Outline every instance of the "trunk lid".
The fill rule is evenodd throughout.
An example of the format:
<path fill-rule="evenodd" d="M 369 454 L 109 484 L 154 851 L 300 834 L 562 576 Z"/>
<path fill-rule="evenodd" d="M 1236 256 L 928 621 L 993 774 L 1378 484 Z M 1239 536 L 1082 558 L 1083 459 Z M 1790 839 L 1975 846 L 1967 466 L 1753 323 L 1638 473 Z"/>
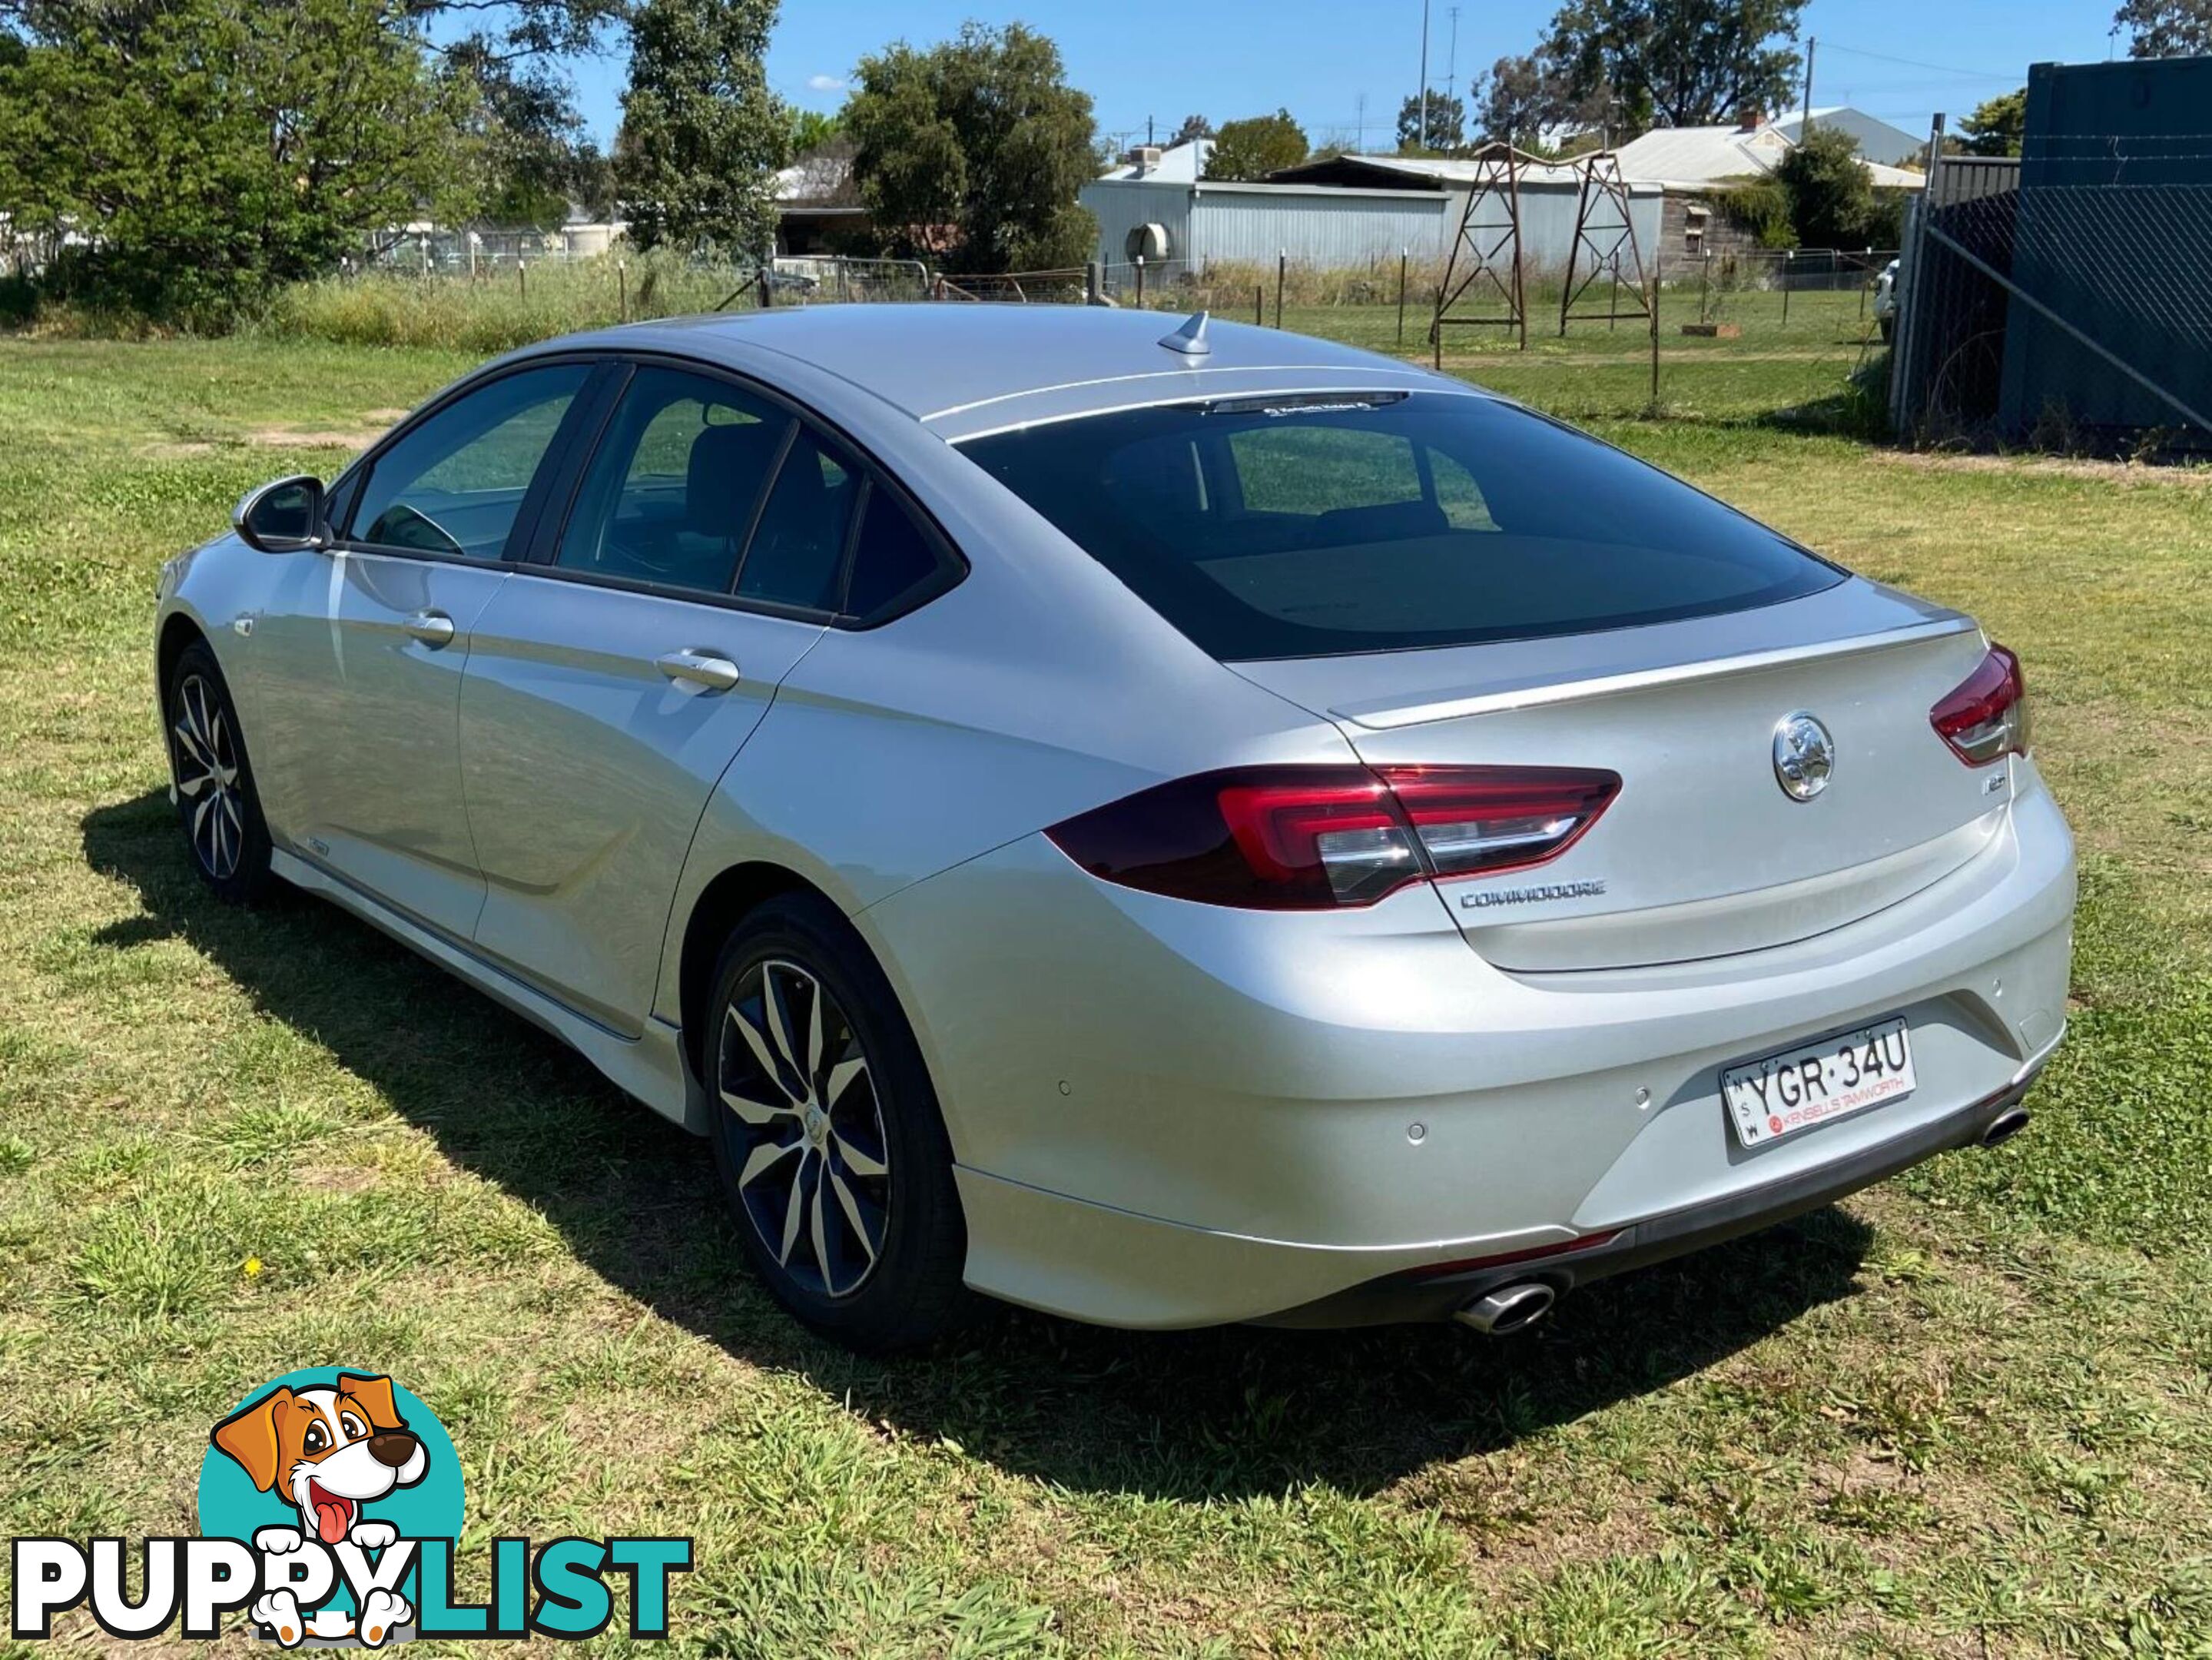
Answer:
<path fill-rule="evenodd" d="M 1929 725 L 1929 709 L 1972 671 L 1986 647 L 1972 621 L 1856 579 L 1821 593 L 1761 610 L 1592 635 L 1445 649 L 1233 665 L 1237 672 L 1338 724 L 1363 760 L 1376 765 L 1519 765 L 1607 768 L 1622 777 L 1619 796 L 1589 831 L 1554 860 L 1528 869 L 1439 883 L 1439 893 L 1474 946 L 1498 967 L 1530 972 L 1637 966 L 1756 951 L 1826 933 L 1901 901 L 1970 860 L 1996 831 L 2008 794 L 2009 768 L 1964 766 Z M 1832 744 L 1833 771 L 1820 793 L 1801 800 L 1784 788 L 1774 750 L 1778 726 L 1802 712 L 1824 727 Z"/>

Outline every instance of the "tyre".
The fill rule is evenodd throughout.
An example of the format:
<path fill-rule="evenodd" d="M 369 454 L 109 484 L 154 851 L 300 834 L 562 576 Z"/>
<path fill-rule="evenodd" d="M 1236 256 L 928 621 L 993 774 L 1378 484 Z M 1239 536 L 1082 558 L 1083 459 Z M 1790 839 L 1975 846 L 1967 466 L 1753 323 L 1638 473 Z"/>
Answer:
<path fill-rule="evenodd" d="M 192 865 L 204 883 L 227 903 L 246 903 L 262 896 L 271 885 L 270 837 L 261 812 L 235 707 L 212 653 L 204 642 L 195 640 L 180 652 L 163 690 L 165 726 L 179 818 Z"/>
<path fill-rule="evenodd" d="M 712 1135 L 720 1178 L 751 1264 L 778 1303 L 806 1324 L 855 1349 L 884 1353 L 922 1346 L 968 1321 L 980 1303 L 962 1282 L 966 1242 L 948 1140 L 919 1047 L 887 981 L 862 942 L 831 905 L 814 896 L 783 896 L 757 908 L 733 933 L 720 957 L 702 1054 L 718 1104 Z"/>

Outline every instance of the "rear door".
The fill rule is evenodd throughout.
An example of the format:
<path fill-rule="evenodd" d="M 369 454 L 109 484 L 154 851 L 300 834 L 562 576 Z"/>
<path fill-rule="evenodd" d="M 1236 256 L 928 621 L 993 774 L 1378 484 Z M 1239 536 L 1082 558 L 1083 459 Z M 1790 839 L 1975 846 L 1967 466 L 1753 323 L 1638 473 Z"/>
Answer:
<path fill-rule="evenodd" d="M 836 613 L 858 474 L 841 452 L 775 400 L 726 379 L 650 364 L 635 368 L 619 393 L 566 515 L 550 514 L 532 565 L 497 594 L 478 619 L 461 701 L 460 739 L 471 832 L 488 889 L 475 939 L 478 950 L 617 1031 L 635 1035 L 650 1009 L 672 892 L 708 795 L 766 711 L 779 685 Z"/>

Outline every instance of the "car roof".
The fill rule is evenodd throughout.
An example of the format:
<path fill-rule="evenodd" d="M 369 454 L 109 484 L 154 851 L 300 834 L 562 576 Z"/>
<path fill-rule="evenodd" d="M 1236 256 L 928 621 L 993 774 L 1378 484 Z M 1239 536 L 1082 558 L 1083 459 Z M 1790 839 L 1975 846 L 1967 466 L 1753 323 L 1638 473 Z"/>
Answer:
<path fill-rule="evenodd" d="M 1265 392 L 1405 386 L 1421 382 L 1466 393 L 1472 388 L 1394 359 L 1285 331 L 1209 319 L 1203 356 L 1186 355 L 1160 344 L 1187 320 L 1178 313 L 1068 305 L 939 301 L 902 304 L 832 304 L 656 320 L 546 343 L 538 351 L 583 347 L 662 350 L 774 375 L 777 356 L 827 374 L 952 439 L 1015 424 L 1151 403 Z"/>

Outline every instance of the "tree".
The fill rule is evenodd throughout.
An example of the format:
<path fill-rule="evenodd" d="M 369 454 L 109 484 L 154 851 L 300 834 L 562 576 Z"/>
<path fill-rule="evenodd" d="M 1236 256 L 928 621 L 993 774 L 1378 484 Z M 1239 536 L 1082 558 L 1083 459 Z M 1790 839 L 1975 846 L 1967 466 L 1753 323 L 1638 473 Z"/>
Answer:
<path fill-rule="evenodd" d="M 1798 246 L 1818 247 L 1854 247 L 1871 245 L 1877 239 L 1874 234 L 1881 221 L 1869 173 L 1851 136 L 1839 129 L 1816 127 L 1784 156 L 1771 175 L 1788 201 L 1788 216 Z"/>
<path fill-rule="evenodd" d="M 2024 137 L 2027 92 L 2024 88 L 1984 101 L 1962 121 L 1960 129 L 1966 154 L 1991 156 L 2015 156 L 2021 154 Z"/>
<path fill-rule="evenodd" d="M 788 112 L 792 129 L 787 147 L 793 158 L 802 157 L 823 147 L 842 135 L 843 129 L 842 112 L 824 112 L 793 106 Z"/>
<path fill-rule="evenodd" d="M 1477 83 L 1480 89 L 1475 120 L 1480 137 L 1532 151 L 1540 146 L 1547 131 L 1601 119 L 1604 107 L 1610 101 L 1610 88 L 1601 86 L 1580 100 L 1571 92 L 1568 77 L 1542 53 L 1501 57 Z"/>
<path fill-rule="evenodd" d="M 1426 99 L 1426 131 L 1422 131 L 1424 104 L 1419 94 L 1407 98 L 1401 105 L 1397 121 L 1398 146 L 1401 153 L 1448 151 L 1462 148 L 1465 142 L 1465 104 L 1459 97 L 1430 88 Z"/>
<path fill-rule="evenodd" d="M 998 29 L 971 22 L 953 40 L 922 52 L 902 42 L 860 62 L 857 90 L 846 108 L 846 125 L 855 143 L 854 174 L 871 216 L 896 252 L 939 258 L 955 271 L 988 272 L 1066 268 L 1089 258 L 1097 237 L 1096 220 L 1075 198 L 1096 171 L 1091 100 L 1067 85 L 1058 49 L 1049 39 L 1017 22 Z"/>
<path fill-rule="evenodd" d="M 623 119 L 617 152 L 617 181 L 629 218 L 631 237 L 641 247 L 712 248 L 732 258 L 764 261 L 773 252 L 776 221 L 773 174 L 787 160 L 791 128 L 787 112 L 769 89 L 762 61 L 776 10 L 775 0 L 645 0 L 635 15 L 629 84 L 623 97 Z"/>
<path fill-rule="evenodd" d="M 2212 54 L 2212 0 L 2124 0 L 2115 15 L 2114 29 L 2126 29 L 2130 34 L 2130 53 L 2133 58 L 2146 58 Z"/>
<path fill-rule="evenodd" d="M 15 64 L 0 70 L 0 209 L 24 229 L 71 228 L 85 242 L 55 276 L 57 290 L 185 321 L 216 321 L 281 283 L 322 269 L 368 232 L 435 210 L 461 214 L 480 170 L 472 149 L 477 90 L 465 77 L 438 75 L 400 0 L 167 0 L 167 3 L 65 8 L 10 20 L 27 33 Z"/>
<path fill-rule="evenodd" d="M 1684 126 L 1718 124 L 1750 109 L 1773 110 L 1787 105 L 1797 84 L 1802 61 L 1793 45 L 1804 0 L 1571 0 L 1556 15 L 1543 50 L 1561 71 L 1570 94 L 1581 99 L 1609 87 L 1618 100 L 1621 123 L 1637 131 L 1658 125 Z"/>
<path fill-rule="evenodd" d="M 1203 139 L 1213 138 L 1216 135 L 1213 124 L 1201 113 L 1186 116 L 1167 141 L 1170 146 L 1177 146 Z"/>
<path fill-rule="evenodd" d="M 1224 123 L 1215 136 L 1215 144 L 1203 174 L 1207 179 L 1256 180 L 1304 161 L 1310 153 L 1308 137 L 1285 108 L 1274 113 Z"/>

